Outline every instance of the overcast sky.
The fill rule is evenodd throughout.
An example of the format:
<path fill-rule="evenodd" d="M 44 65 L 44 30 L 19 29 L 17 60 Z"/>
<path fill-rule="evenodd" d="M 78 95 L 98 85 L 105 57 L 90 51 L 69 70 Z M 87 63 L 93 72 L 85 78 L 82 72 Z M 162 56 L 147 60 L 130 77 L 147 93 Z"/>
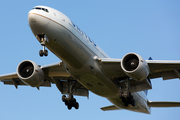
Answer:
<path fill-rule="evenodd" d="M 61 61 L 50 52 L 48 57 L 39 58 L 39 50 L 43 48 L 33 35 L 28 24 L 28 13 L 35 5 L 45 5 L 57 9 L 65 14 L 76 24 L 97 44 L 112 58 L 122 58 L 126 53 L 133 52 L 140 54 L 144 59 L 148 59 L 149 56 L 156 60 L 180 60 L 180 1 L 176 0 L 153 0 L 149 1 L 139 0 L 88 0 L 89 1 L 81 0 L 31 0 L 27 1 L 23 0 L 0 0 L 0 6 L 1 15 L 0 24 L 0 53 L 1 57 L 0 70 L 0 74 L 15 72 L 17 67 L 20 62 L 27 59 L 35 61 L 38 64 L 43 65 Z M 145 120 L 179 120 L 179 116 L 180 108 L 151 108 L 153 114 L 149 115 L 122 110 L 107 112 L 100 111 L 100 107 L 111 105 L 109 101 L 90 92 L 90 96 L 89 99 L 82 97 L 76 97 L 76 98 L 80 105 L 79 110 L 72 109 L 70 112 L 61 100 L 61 94 L 54 84 L 51 88 L 41 87 L 39 91 L 35 88 L 31 88 L 30 86 L 22 87 L 21 86 L 17 89 L 13 86 L 4 85 L 3 83 L 0 83 L 0 120 L 52 120 L 66 119 L 89 120 L 94 120 L 98 119 L 105 120 L 119 120 L 123 119 L 130 120 L 134 119 Z M 180 101 L 180 81 L 176 79 L 165 81 L 161 79 L 152 79 L 153 89 L 149 91 L 148 96 L 149 100 L 158 101 Z"/>

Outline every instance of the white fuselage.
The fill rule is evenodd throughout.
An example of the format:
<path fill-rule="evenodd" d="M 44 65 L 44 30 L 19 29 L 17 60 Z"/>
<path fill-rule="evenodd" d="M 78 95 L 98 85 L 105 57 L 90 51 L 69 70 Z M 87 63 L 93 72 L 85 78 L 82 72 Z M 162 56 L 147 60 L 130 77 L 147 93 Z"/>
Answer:
<path fill-rule="evenodd" d="M 118 86 L 103 73 L 98 63 L 97 58 L 109 58 L 109 56 L 86 34 L 75 24 L 66 16 L 62 13 L 56 10 L 49 7 L 43 6 L 38 6 L 39 8 L 43 8 L 48 10 L 48 11 L 40 9 L 34 9 L 30 11 L 28 16 L 29 24 L 34 35 L 39 35 L 44 34 L 49 38 L 45 45 L 52 52 L 60 59 L 61 59 L 66 67 L 67 72 L 75 78 L 84 86 L 89 90 L 98 95 L 105 97 L 115 105 L 120 108 L 126 109 L 139 112 L 150 113 L 149 108 L 147 105 L 147 100 L 146 96 L 144 92 L 132 93 L 133 96 L 136 102 L 136 104 L 134 107 L 130 105 L 126 108 L 119 97 L 120 90 Z"/>

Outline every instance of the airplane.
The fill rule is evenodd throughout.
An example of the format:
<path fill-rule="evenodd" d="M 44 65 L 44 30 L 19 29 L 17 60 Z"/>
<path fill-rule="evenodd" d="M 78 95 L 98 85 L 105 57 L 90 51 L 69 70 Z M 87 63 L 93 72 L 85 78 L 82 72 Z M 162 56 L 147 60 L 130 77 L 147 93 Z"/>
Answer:
<path fill-rule="evenodd" d="M 25 60 L 19 63 L 16 72 L 2 75 L 0 75 L 0 81 L 7 85 L 14 85 L 16 89 L 21 85 L 36 87 L 38 90 L 40 86 L 51 87 L 51 84 L 55 84 L 62 94 L 62 100 L 70 111 L 73 107 L 78 110 L 79 104 L 74 96 L 80 96 L 89 97 L 89 91 L 97 95 L 107 98 L 112 104 L 112 105 L 100 108 L 104 111 L 115 110 L 121 110 L 123 109 L 131 111 L 149 114 L 151 113 L 151 107 L 180 107 L 180 102 L 149 101 L 147 97 L 148 90 L 152 89 L 151 79 L 160 78 L 161 76 L 163 80 L 178 78 L 180 79 L 180 61 L 162 60 L 154 60 L 150 57 L 147 61 L 136 53 L 128 53 L 121 59 L 114 59 L 109 57 L 94 41 L 63 13 L 50 7 L 44 6 L 35 6 L 28 14 L 28 21 L 32 32 L 43 48 L 39 53 L 40 57 L 48 56 L 48 49 L 61 60 L 60 62 L 41 66 L 30 60 Z"/>

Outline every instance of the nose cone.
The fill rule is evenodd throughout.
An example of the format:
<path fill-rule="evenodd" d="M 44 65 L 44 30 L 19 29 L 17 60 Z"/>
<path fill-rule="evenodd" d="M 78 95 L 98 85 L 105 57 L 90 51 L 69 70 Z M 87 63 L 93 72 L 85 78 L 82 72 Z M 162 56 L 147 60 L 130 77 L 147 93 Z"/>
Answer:
<path fill-rule="evenodd" d="M 29 25 L 34 34 L 36 34 L 43 33 L 43 32 L 46 28 L 49 22 L 48 17 L 40 11 L 38 10 L 31 10 L 28 15 L 28 19 Z"/>
<path fill-rule="evenodd" d="M 28 21 L 30 26 L 36 24 L 37 20 L 37 16 L 35 15 L 36 14 L 30 11 L 28 15 Z"/>

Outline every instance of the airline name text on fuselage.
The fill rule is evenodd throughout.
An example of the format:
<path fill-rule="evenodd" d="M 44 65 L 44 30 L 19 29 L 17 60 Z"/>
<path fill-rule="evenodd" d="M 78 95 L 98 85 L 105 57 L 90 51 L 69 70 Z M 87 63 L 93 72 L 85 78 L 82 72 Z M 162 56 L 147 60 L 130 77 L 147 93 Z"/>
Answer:
<path fill-rule="evenodd" d="M 74 28 L 75 28 L 76 31 L 81 34 L 81 35 L 86 37 L 90 43 L 91 43 L 96 47 L 97 47 L 96 43 L 85 34 L 78 26 L 71 21 L 71 24 L 70 25 Z"/>

